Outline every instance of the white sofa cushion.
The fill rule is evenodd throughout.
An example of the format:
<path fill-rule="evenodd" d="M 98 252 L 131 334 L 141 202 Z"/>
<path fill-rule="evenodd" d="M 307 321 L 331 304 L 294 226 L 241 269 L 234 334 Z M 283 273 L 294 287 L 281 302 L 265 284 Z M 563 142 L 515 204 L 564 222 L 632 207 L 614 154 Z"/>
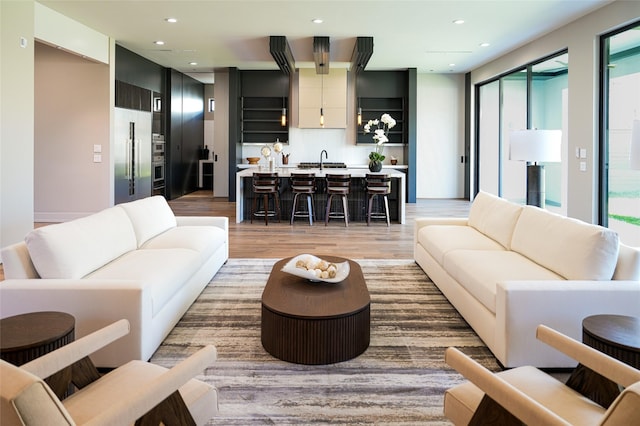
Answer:
<path fill-rule="evenodd" d="M 419 230 L 417 238 L 419 244 L 423 246 L 428 253 L 441 265 L 443 265 L 445 255 L 452 250 L 463 249 L 490 250 L 504 250 L 504 247 L 493 239 L 489 238 L 474 228 L 469 226 L 443 225 L 426 226 Z"/>
<path fill-rule="evenodd" d="M 561 276 L 535 263 L 523 256 L 513 251 L 479 250 L 454 250 L 445 255 L 444 266 L 449 275 L 454 279 L 491 312 L 496 313 L 496 287 L 498 282 L 524 280 L 565 280 Z"/>
<path fill-rule="evenodd" d="M 514 229 L 523 207 L 491 194 L 482 191 L 477 194 L 470 209 L 468 223 L 480 232 L 497 241 L 507 249 L 511 249 L 511 242 Z"/>
<path fill-rule="evenodd" d="M 640 250 L 637 248 L 628 246 L 620 242 L 619 247 L 619 252 L 616 267 L 613 278 L 615 280 L 627 280 L 640 281 Z"/>
<path fill-rule="evenodd" d="M 179 226 L 170 229 L 153 238 L 145 243 L 141 248 L 146 249 L 184 248 L 197 251 L 200 255 L 203 262 L 210 258 L 218 249 L 226 243 L 227 233 L 221 228 L 210 226 Z"/>
<path fill-rule="evenodd" d="M 176 248 L 175 249 L 141 250 L 134 250 L 108 264 L 86 277 L 89 280 L 135 280 L 143 283 L 142 287 L 150 292 L 152 304 L 152 315 L 159 313 L 166 304 L 201 266 L 200 256 L 195 250 Z"/>
<path fill-rule="evenodd" d="M 164 197 L 160 196 L 153 196 L 151 197 L 117 205 L 126 212 L 130 219 L 137 238 L 138 248 L 150 239 L 163 232 L 178 225 L 174 214 Z"/>
<path fill-rule="evenodd" d="M 81 278 L 127 252 L 137 249 L 136 238 L 130 219 L 121 208 L 112 207 L 86 217 L 63 223 L 45 226 L 32 231 L 26 236 L 25 240 L 30 256 L 37 271 L 41 278 L 59 278 L 76 279 Z"/>
<path fill-rule="evenodd" d="M 619 249 L 619 239 L 617 233 L 601 226 L 589 224 L 578 220 L 558 215 L 536 207 L 526 206 L 523 210 L 517 223 L 513 234 L 512 249 L 569 280 L 611 280 L 616 266 Z"/>

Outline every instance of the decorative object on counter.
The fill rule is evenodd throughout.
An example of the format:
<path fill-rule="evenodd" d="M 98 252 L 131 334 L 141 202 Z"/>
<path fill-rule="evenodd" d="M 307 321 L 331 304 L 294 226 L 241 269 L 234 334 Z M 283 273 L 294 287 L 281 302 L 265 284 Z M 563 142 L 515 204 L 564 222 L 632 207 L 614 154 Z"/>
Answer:
<path fill-rule="evenodd" d="M 272 159 L 271 158 L 271 154 L 272 150 L 271 149 L 268 145 L 264 145 L 261 149 L 261 153 L 265 160 L 266 164 L 265 163 L 265 168 L 270 169 Z"/>
<path fill-rule="evenodd" d="M 391 165 L 396 165 L 397 163 L 397 158 L 396 158 L 393 156 L 392 155 L 390 159 Z"/>
<path fill-rule="evenodd" d="M 374 130 L 373 139 L 376 145 L 375 151 L 372 151 L 369 155 L 369 169 L 373 172 L 379 172 L 382 168 L 382 163 L 386 157 L 382 153 L 384 148 L 384 144 L 388 141 L 388 133 L 391 128 L 395 127 L 396 121 L 388 114 L 386 113 L 381 115 L 381 119 L 369 120 L 364 126 L 364 133 L 370 133 L 373 126 L 377 126 Z"/>
<path fill-rule="evenodd" d="M 282 164 L 284 165 L 288 165 L 288 162 L 290 154 L 286 154 L 282 153 Z"/>
<path fill-rule="evenodd" d="M 247 157 L 247 160 L 249 164 L 254 164 L 254 165 L 259 163 L 260 157 Z"/>

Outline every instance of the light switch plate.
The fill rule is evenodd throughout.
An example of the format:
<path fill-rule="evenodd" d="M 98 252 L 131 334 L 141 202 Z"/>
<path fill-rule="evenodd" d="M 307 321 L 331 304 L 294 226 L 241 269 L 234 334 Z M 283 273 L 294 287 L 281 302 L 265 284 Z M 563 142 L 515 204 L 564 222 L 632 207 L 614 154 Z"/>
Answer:
<path fill-rule="evenodd" d="M 586 162 L 582 161 L 580 163 L 580 171 L 585 172 L 586 172 L 587 168 L 587 166 Z"/>
<path fill-rule="evenodd" d="M 102 159 L 101 154 L 94 154 L 93 158 L 93 162 L 96 163 L 101 163 L 102 161 Z"/>
<path fill-rule="evenodd" d="M 93 147 L 93 152 L 96 153 L 101 153 L 102 151 L 102 145 L 98 144 L 94 144 Z"/>
<path fill-rule="evenodd" d="M 580 158 L 584 158 L 583 159 L 587 158 L 587 150 L 585 148 L 581 148 L 580 151 Z"/>

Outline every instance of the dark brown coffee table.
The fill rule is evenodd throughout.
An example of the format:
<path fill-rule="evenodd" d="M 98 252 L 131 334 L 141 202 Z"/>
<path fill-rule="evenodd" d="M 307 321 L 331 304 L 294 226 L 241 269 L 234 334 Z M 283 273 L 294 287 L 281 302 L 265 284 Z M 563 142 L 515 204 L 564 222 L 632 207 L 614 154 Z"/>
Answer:
<path fill-rule="evenodd" d="M 262 295 L 262 344 L 266 351 L 278 358 L 289 362 L 312 365 L 329 364 L 349 360 L 361 354 L 368 348 L 370 340 L 370 297 L 362 271 L 358 263 L 350 260 L 332 256 L 319 255 L 320 258 L 336 263 L 350 261 L 350 272 L 347 278 L 339 283 L 310 282 L 309 280 L 285 273 L 280 270 L 291 258 L 279 260 L 273 267 Z"/>

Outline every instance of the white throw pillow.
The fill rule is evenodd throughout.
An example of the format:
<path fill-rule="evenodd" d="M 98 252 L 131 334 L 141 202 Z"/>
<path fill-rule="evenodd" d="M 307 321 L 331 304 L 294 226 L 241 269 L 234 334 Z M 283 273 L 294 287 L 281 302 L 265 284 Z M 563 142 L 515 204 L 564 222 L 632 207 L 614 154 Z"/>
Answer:
<path fill-rule="evenodd" d="M 121 207 L 126 212 L 130 219 L 136 235 L 138 247 L 140 247 L 151 238 L 169 229 L 177 226 L 176 218 L 167 202 L 165 198 L 161 196 L 154 196 L 127 203 L 120 204 L 116 207 Z"/>
<path fill-rule="evenodd" d="M 536 207 L 525 206 L 515 227 L 512 243 L 512 249 L 569 280 L 611 280 L 616 266 L 619 249 L 619 239 L 617 233 L 609 229 L 556 214 Z"/>
<path fill-rule="evenodd" d="M 470 209 L 468 224 L 477 230 L 501 244 L 505 248 L 510 249 L 513 232 L 514 228 L 522 210 L 522 206 L 488 193 L 480 191 L 474 200 Z"/>
<path fill-rule="evenodd" d="M 32 231 L 26 236 L 25 240 L 30 256 L 39 275 L 43 278 L 58 278 L 79 279 L 125 253 L 136 249 L 136 237 L 130 220 L 122 209 L 113 207 L 86 217 L 59 224 L 45 226 Z"/>

